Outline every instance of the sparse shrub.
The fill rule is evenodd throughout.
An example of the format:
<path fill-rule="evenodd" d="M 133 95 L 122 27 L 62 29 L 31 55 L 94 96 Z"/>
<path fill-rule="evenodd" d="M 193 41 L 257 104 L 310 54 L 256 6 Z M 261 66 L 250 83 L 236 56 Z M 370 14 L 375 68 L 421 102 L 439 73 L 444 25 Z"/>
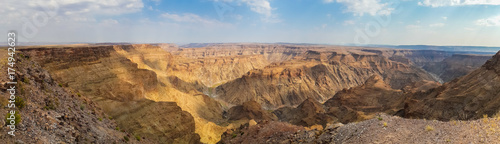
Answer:
<path fill-rule="evenodd" d="M 428 125 L 425 127 L 426 132 L 427 131 L 433 131 L 434 129 L 432 126 Z"/>
<path fill-rule="evenodd" d="M 83 110 L 85 109 L 85 105 L 81 104 L 83 105 L 80 105 L 80 109 Z"/>
<path fill-rule="evenodd" d="M 110 116 L 107 118 L 111 120 L 113 118 Z"/>
<path fill-rule="evenodd" d="M 237 137 L 237 134 L 232 134 L 232 138 L 233 138 Z"/>
<path fill-rule="evenodd" d="M 451 124 L 456 125 L 457 123 L 457 121 L 456 120 L 452 120 L 451 122 L 450 120 Z"/>
<path fill-rule="evenodd" d="M 384 122 L 383 125 L 385 127 L 387 127 L 387 122 Z"/>
<path fill-rule="evenodd" d="M 18 107 L 20 109 L 24 108 L 26 104 L 25 103 L 24 99 L 19 96 L 18 96 L 16 97 L 15 98 L 15 103 L 16 107 Z"/>
<path fill-rule="evenodd" d="M 98 118 L 99 121 L 102 121 L 102 118 Z"/>
<path fill-rule="evenodd" d="M 125 136 L 124 135 L 124 140 L 128 142 L 129 141 L 129 137 Z"/>
<path fill-rule="evenodd" d="M 18 83 L 18 87 L 17 85 L 19 92 L 20 95 L 24 95 L 25 89 L 24 90 L 24 85 L 22 83 Z"/>
<path fill-rule="evenodd" d="M 23 78 L 23 82 L 29 84 L 30 80 L 29 82 L 29 78 L 25 77 Z"/>
<path fill-rule="evenodd" d="M 53 99 L 53 97 L 49 96 L 46 100 L 45 98 L 46 107 L 45 105 L 44 109 L 49 110 L 55 110 L 56 108 L 59 104 L 59 102 L 57 98 Z"/>
<path fill-rule="evenodd" d="M 141 141 L 141 137 L 139 135 L 135 135 L 135 137 L 137 141 Z"/>
<path fill-rule="evenodd" d="M 81 97 L 81 94 L 79 93 L 76 94 L 78 95 L 76 96 Z"/>
<path fill-rule="evenodd" d="M 381 121 L 384 119 L 382 117 L 378 117 L 378 120 Z"/>
<path fill-rule="evenodd" d="M 15 111 L 14 117 L 15 125 L 18 125 L 21 121 L 21 116 L 19 112 L 17 111 Z M 6 125 L 10 124 L 10 120 L 6 119 L 8 118 L 12 115 L 9 113 L 7 113 L 5 117 L 5 125 Z"/>
<path fill-rule="evenodd" d="M 60 83 L 57 85 L 60 87 L 64 86 Z"/>
<path fill-rule="evenodd" d="M 120 127 L 119 129 L 118 125 L 115 129 L 115 130 L 120 131 Z"/>

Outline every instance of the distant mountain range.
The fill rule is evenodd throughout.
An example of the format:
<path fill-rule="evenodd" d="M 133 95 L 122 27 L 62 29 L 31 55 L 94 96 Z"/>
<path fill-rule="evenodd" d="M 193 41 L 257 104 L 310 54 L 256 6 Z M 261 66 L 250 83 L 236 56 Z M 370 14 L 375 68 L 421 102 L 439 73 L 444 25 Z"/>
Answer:
<path fill-rule="evenodd" d="M 500 50 L 500 47 L 494 47 L 474 46 L 443 46 L 423 45 L 366 45 L 369 47 L 383 47 L 388 48 L 405 49 L 424 50 L 432 50 L 447 51 L 451 51 L 463 53 L 476 54 L 494 54 Z"/>

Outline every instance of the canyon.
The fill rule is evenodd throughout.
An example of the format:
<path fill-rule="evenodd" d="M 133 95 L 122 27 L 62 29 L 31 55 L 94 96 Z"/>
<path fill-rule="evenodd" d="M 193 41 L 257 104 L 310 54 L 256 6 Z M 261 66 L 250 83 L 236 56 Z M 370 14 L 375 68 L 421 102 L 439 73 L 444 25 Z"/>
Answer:
<path fill-rule="evenodd" d="M 85 138 L 91 142 L 123 142 L 124 136 L 137 136 L 142 139 L 141 143 L 214 143 L 221 141 L 237 143 L 246 140 L 236 141 L 231 139 L 236 132 L 250 131 L 257 132 L 253 126 L 272 125 L 288 127 L 283 134 L 294 133 L 298 130 L 313 131 L 313 126 L 333 130 L 332 123 L 349 123 L 376 119 L 381 113 L 408 118 L 433 119 L 446 121 L 454 119 L 459 120 L 481 119 L 483 115 L 494 116 L 499 110 L 496 98 L 500 92 L 498 77 L 500 73 L 500 53 L 489 55 L 477 55 L 431 50 L 417 50 L 321 45 L 269 44 L 245 43 L 224 43 L 185 47 L 180 47 L 173 44 L 89 44 L 19 47 L 17 58 L 23 64 L 19 65 L 28 81 L 37 82 L 36 86 L 30 83 L 30 91 L 44 91 L 56 89 L 57 94 L 45 93 L 31 93 L 26 95 L 29 107 L 38 108 L 41 113 L 68 113 L 67 110 L 51 109 L 43 110 L 35 104 L 38 100 L 27 95 L 45 96 L 54 95 L 58 98 L 73 97 L 65 102 L 69 106 L 72 101 L 79 103 L 91 103 L 97 114 L 89 116 L 94 120 L 109 117 L 103 121 L 96 121 L 95 126 L 101 126 L 114 137 L 106 138 Z M 29 109 L 20 111 L 23 115 L 33 113 Z M 44 76 L 32 75 L 33 71 L 42 72 Z M 6 77 L 2 79 L 2 87 L 6 86 Z M 70 143 L 75 140 L 62 140 Z M 73 110 L 80 109 L 78 104 Z M 83 115 L 89 114 L 77 111 Z"/>

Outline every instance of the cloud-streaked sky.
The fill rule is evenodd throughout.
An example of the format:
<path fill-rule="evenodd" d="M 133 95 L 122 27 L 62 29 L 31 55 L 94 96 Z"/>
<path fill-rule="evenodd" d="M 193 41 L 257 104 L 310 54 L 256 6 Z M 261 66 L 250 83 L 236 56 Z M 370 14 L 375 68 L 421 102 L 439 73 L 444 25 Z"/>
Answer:
<path fill-rule="evenodd" d="M 159 42 L 172 43 L 236 42 L 262 42 L 269 43 L 280 42 L 334 44 L 379 44 L 402 45 L 410 44 L 447 45 L 500 46 L 500 0 L 494 0 L 103 0 L 23 0 L 0 0 L 3 6 L 0 10 L 0 31 L 17 30 L 21 42 L 124 42 L 147 43 Z"/>

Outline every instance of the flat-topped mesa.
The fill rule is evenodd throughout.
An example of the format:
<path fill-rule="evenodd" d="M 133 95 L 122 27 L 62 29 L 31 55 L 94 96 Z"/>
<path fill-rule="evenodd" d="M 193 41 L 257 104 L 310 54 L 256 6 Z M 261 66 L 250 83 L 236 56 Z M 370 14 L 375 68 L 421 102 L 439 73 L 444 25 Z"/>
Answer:
<path fill-rule="evenodd" d="M 293 59 L 293 57 L 297 56 L 303 53 L 312 47 L 290 45 L 268 44 L 214 44 L 216 45 L 211 45 L 207 47 L 197 48 L 183 48 L 180 50 L 172 53 L 175 55 L 177 55 L 189 58 L 217 57 L 226 56 L 251 55 L 263 55 L 267 61 L 274 62 L 279 62 L 287 60 Z"/>

